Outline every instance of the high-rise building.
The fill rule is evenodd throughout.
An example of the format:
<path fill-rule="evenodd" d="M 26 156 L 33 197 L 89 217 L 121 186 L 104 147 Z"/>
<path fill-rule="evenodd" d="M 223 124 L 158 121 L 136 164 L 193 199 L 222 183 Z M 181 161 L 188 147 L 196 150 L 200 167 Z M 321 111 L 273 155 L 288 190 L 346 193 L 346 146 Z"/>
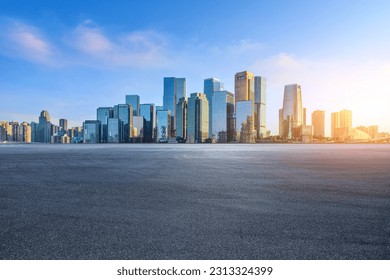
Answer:
<path fill-rule="evenodd" d="M 132 135 L 132 142 L 137 142 L 135 143 L 143 142 L 144 132 L 144 117 L 142 116 L 133 116 Z"/>
<path fill-rule="evenodd" d="M 31 130 L 31 142 L 39 142 L 39 124 L 35 122 L 31 122 L 30 124 Z"/>
<path fill-rule="evenodd" d="M 101 130 L 100 125 L 101 127 L 100 121 L 96 120 L 86 120 L 83 124 L 83 143 L 92 144 L 94 144 L 99 143 L 101 138 L 100 135 Z"/>
<path fill-rule="evenodd" d="M 312 113 L 312 120 L 313 132 L 313 136 L 316 138 L 321 138 L 325 137 L 325 111 L 317 110 Z"/>
<path fill-rule="evenodd" d="M 121 143 L 123 138 L 123 134 L 122 129 L 123 129 L 123 125 L 122 121 L 118 118 L 108 118 L 107 123 L 108 143 Z"/>
<path fill-rule="evenodd" d="M 354 135 L 353 136 L 354 132 L 352 126 L 352 111 L 348 110 L 341 110 L 343 111 L 332 113 L 331 116 L 331 122 L 332 138 L 338 140 L 343 141 L 347 141 L 352 139 Z"/>
<path fill-rule="evenodd" d="M 235 78 L 235 103 L 236 125 L 236 133 L 237 140 L 241 142 L 246 141 L 254 142 L 256 137 L 255 124 L 255 88 L 254 90 L 255 82 L 255 78 L 253 73 L 246 71 L 236 73 Z M 241 130 L 245 128 L 245 136 L 241 134 Z"/>
<path fill-rule="evenodd" d="M 175 122 L 174 118 L 176 115 L 176 104 L 180 98 L 186 97 L 186 82 L 185 78 L 164 77 L 164 85 L 163 104 L 164 110 L 169 110 L 171 113 L 171 121 L 172 127 L 170 133 L 171 136 L 175 136 Z"/>
<path fill-rule="evenodd" d="M 155 105 L 153 104 L 141 104 L 140 107 L 140 115 L 144 117 L 144 125 L 143 132 L 144 142 L 154 142 L 155 137 L 156 119 L 156 112 Z"/>
<path fill-rule="evenodd" d="M 126 95 L 126 102 L 124 103 L 131 105 L 131 106 L 133 110 L 133 116 L 139 116 L 140 114 L 140 96 L 138 95 Z"/>
<path fill-rule="evenodd" d="M 254 119 L 253 102 L 250 100 L 244 101 L 236 102 L 235 110 L 236 116 L 236 140 L 242 143 L 255 143 L 256 133 L 254 123 Z"/>
<path fill-rule="evenodd" d="M 10 124 L 10 125 L 12 129 L 12 136 L 11 141 L 15 142 L 19 142 L 21 141 L 20 130 L 20 126 L 18 122 L 13 121 L 8 123 Z"/>
<path fill-rule="evenodd" d="M 132 137 L 133 115 L 134 117 L 132 106 L 129 104 L 119 104 L 114 106 L 113 114 L 113 118 L 117 118 L 121 121 L 121 125 L 123 126 L 121 129 L 121 137 L 119 141 L 123 144 L 123 142 L 128 143 Z"/>
<path fill-rule="evenodd" d="M 234 125 L 234 96 L 231 92 L 225 91 L 217 91 L 213 93 L 212 100 L 213 107 L 212 114 L 212 138 L 212 142 L 222 143 L 226 143 L 234 140 L 234 134 L 235 130 Z"/>
<path fill-rule="evenodd" d="M 20 126 L 20 130 L 21 140 L 23 142 L 30 143 L 31 141 L 31 127 L 27 122 L 23 122 Z"/>
<path fill-rule="evenodd" d="M 52 130 L 52 126 L 50 122 L 50 117 L 48 112 L 44 110 L 43 110 L 40 115 L 39 120 L 39 142 L 45 143 L 49 143 L 51 142 Z"/>
<path fill-rule="evenodd" d="M 59 122 L 59 131 L 67 131 L 68 129 L 68 121 L 65 119 L 60 119 Z"/>
<path fill-rule="evenodd" d="M 257 134 L 257 138 L 261 139 L 265 137 L 267 133 L 266 126 L 266 81 L 265 77 L 255 76 L 255 80 L 254 84 L 255 90 L 255 114 L 254 112 L 255 120 L 255 129 Z"/>
<path fill-rule="evenodd" d="M 221 91 L 222 89 L 220 80 L 215 78 L 209 78 L 204 80 L 204 92 L 209 103 L 209 138 L 212 138 L 212 97 L 214 92 Z"/>
<path fill-rule="evenodd" d="M 107 126 L 108 122 L 108 118 L 112 118 L 113 116 L 113 108 L 111 107 L 101 107 L 97 108 L 97 119 L 100 123 L 100 128 L 101 130 L 99 134 L 100 136 L 100 143 L 107 143 L 108 141 Z"/>
<path fill-rule="evenodd" d="M 209 112 L 208 101 L 205 94 L 201 93 L 192 93 L 188 99 L 187 112 L 187 142 L 192 143 L 200 143 L 205 142 L 209 135 Z"/>
<path fill-rule="evenodd" d="M 6 129 L 5 124 L 7 122 L 3 121 L 0 121 L 0 142 L 3 142 L 7 141 Z"/>
<path fill-rule="evenodd" d="M 171 123 L 171 114 L 169 110 L 158 110 L 157 113 L 157 134 L 156 139 L 157 137 L 157 142 L 163 143 L 168 142 L 170 137 Z"/>
<path fill-rule="evenodd" d="M 178 139 L 178 141 L 182 141 L 187 138 L 187 102 L 186 98 L 182 97 L 184 98 L 180 98 L 176 106 L 176 139 Z"/>
<path fill-rule="evenodd" d="M 292 139 L 297 140 L 301 139 L 302 133 L 302 126 L 304 125 L 303 114 L 302 97 L 301 90 L 301 86 L 296 84 L 292 84 L 290 85 L 286 85 L 284 90 L 283 109 L 282 119 L 279 120 L 281 129 L 282 127 L 281 135 L 282 139 Z"/>

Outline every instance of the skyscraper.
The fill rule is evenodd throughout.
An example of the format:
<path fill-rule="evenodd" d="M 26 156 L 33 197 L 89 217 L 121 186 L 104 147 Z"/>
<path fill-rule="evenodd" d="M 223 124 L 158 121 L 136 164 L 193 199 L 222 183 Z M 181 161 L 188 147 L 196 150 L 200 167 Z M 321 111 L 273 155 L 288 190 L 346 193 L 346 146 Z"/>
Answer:
<path fill-rule="evenodd" d="M 313 132 L 313 136 L 316 138 L 321 138 L 325 137 L 325 111 L 317 110 L 312 113 L 312 120 Z"/>
<path fill-rule="evenodd" d="M 138 143 L 143 142 L 144 134 L 144 117 L 142 116 L 133 116 L 132 135 L 132 142 Z"/>
<path fill-rule="evenodd" d="M 123 125 L 122 121 L 118 118 L 108 118 L 107 123 L 108 143 L 121 143 L 123 138 L 123 133 L 122 128 L 123 130 Z"/>
<path fill-rule="evenodd" d="M 143 130 L 144 142 L 154 142 L 155 135 L 154 134 L 155 129 L 156 125 L 156 114 L 155 105 L 153 104 L 141 104 L 140 107 L 140 115 L 144 117 L 144 128 Z"/>
<path fill-rule="evenodd" d="M 254 74 L 247 71 L 236 73 L 235 78 L 235 103 L 236 125 L 236 133 L 237 140 L 241 142 L 246 141 L 254 142 L 256 134 L 254 123 L 255 122 L 254 105 L 255 105 Z M 241 131 L 245 131 L 245 137 L 242 138 Z"/>
<path fill-rule="evenodd" d="M 27 122 L 23 122 L 20 126 L 20 133 L 21 137 L 20 141 L 28 143 L 32 142 L 31 141 L 31 127 Z"/>
<path fill-rule="evenodd" d="M 354 133 L 352 126 L 352 111 L 348 110 L 341 110 L 343 111 L 332 113 L 331 116 L 331 122 L 332 138 L 334 139 L 343 141 L 350 140 Z"/>
<path fill-rule="evenodd" d="M 157 114 L 157 133 L 156 138 L 157 136 L 157 142 L 159 142 L 163 143 L 168 142 L 170 137 L 171 123 L 171 118 L 170 111 L 168 110 L 158 110 L 156 116 Z"/>
<path fill-rule="evenodd" d="M 231 92 L 225 91 L 217 91 L 213 93 L 212 100 L 213 105 L 212 116 L 212 123 L 213 121 L 212 130 L 212 141 L 219 143 L 226 143 L 234 140 L 234 96 Z"/>
<path fill-rule="evenodd" d="M 140 114 L 140 96 L 138 95 L 126 95 L 126 102 L 124 103 L 131 105 L 131 106 L 133 110 L 133 116 L 139 116 Z"/>
<path fill-rule="evenodd" d="M 296 84 L 292 84 L 290 85 L 286 85 L 284 90 L 283 109 L 282 119 L 278 120 L 281 122 L 280 125 L 282 129 L 282 133 L 280 136 L 284 139 L 293 139 L 297 140 L 301 138 L 302 130 L 302 126 L 304 125 L 303 116 L 303 111 L 301 90 L 301 86 Z"/>
<path fill-rule="evenodd" d="M 221 91 L 222 89 L 220 80 L 215 78 L 209 78 L 204 80 L 204 92 L 209 103 L 209 138 L 212 138 L 212 97 L 214 92 Z"/>
<path fill-rule="evenodd" d="M 170 132 L 169 132 L 171 136 L 175 136 L 175 122 L 174 118 L 176 115 L 176 105 L 179 99 L 186 96 L 186 82 L 185 78 L 164 77 L 164 85 L 163 104 L 164 110 L 169 110 L 171 114 L 171 119 L 172 127 Z"/>
<path fill-rule="evenodd" d="M 39 142 L 47 143 L 51 143 L 52 127 L 50 121 L 50 117 L 48 112 L 44 110 L 43 110 L 40 115 L 39 120 Z"/>
<path fill-rule="evenodd" d="M 113 114 L 113 118 L 118 118 L 121 122 L 119 123 L 123 126 L 121 129 L 121 134 L 120 132 L 121 137 L 119 141 L 122 143 L 124 142 L 126 143 L 130 142 L 132 135 L 133 114 L 133 110 L 131 105 L 129 104 L 119 104 L 114 106 Z"/>
<path fill-rule="evenodd" d="M 339 112 L 333 112 L 331 115 L 331 138 L 333 139 L 337 139 L 338 137 L 338 129 L 340 126 L 340 117 Z"/>
<path fill-rule="evenodd" d="M 101 128 L 100 127 L 100 121 L 96 120 L 86 120 L 83 124 L 83 143 L 92 144 L 99 143 L 101 138 L 100 135 Z"/>
<path fill-rule="evenodd" d="M 100 143 L 107 143 L 108 141 L 107 126 L 108 122 L 108 118 L 112 118 L 113 116 L 113 108 L 111 107 L 99 107 L 97 110 L 97 119 L 100 123 L 100 128 L 101 130 L 99 134 L 100 139 Z"/>
<path fill-rule="evenodd" d="M 192 143 L 200 143 L 205 142 L 209 135 L 209 112 L 208 101 L 205 94 L 201 93 L 192 93 L 188 99 L 187 112 L 188 116 L 187 117 L 187 142 Z"/>
<path fill-rule="evenodd" d="M 59 130 L 62 131 L 67 131 L 68 127 L 68 121 L 65 119 L 60 119 L 59 122 Z"/>
<path fill-rule="evenodd" d="M 255 81 L 254 85 L 255 89 L 255 114 L 254 112 L 255 120 L 255 129 L 257 133 L 257 138 L 264 138 L 267 132 L 266 129 L 266 81 L 265 77 L 255 76 Z"/>
<path fill-rule="evenodd" d="M 177 139 L 181 140 L 183 140 L 187 138 L 187 102 L 186 98 L 182 97 L 184 98 L 180 98 L 176 106 L 176 135 Z M 183 138 L 181 139 L 179 137 Z"/>

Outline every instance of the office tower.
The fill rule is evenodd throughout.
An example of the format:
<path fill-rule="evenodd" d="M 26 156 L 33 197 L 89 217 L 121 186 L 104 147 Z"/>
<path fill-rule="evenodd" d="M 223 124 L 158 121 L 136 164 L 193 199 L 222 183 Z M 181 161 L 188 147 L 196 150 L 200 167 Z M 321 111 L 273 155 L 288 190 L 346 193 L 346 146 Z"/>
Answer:
<path fill-rule="evenodd" d="M 30 124 L 31 130 L 31 142 L 39 142 L 39 124 L 35 122 L 31 122 Z"/>
<path fill-rule="evenodd" d="M 281 137 L 283 134 L 283 109 L 279 109 L 279 136 Z"/>
<path fill-rule="evenodd" d="M 332 138 L 338 140 L 343 141 L 352 140 L 353 137 L 354 139 L 354 132 L 352 126 L 352 111 L 348 110 L 341 110 L 343 111 L 332 113 L 331 116 L 331 122 Z"/>
<path fill-rule="evenodd" d="M 59 131 L 67 131 L 68 127 L 68 121 L 65 119 L 60 119 L 59 122 Z"/>
<path fill-rule="evenodd" d="M 113 116 L 113 108 L 111 107 L 100 107 L 98 108 L 97 109 L 97 119 L 100 123 L 100 128 L 101 130 L 99 134 L 100 135 L 100 139 L 99 142 L 102 143 L 106 143 L 108 142 L 107 125 L 108 118 L 112 118 Z"/>
<path fill-rule="evenodd" d="M 5 139 L 7 139 L 5 124 L 7 122 L 3 121 L 0 121 L 0 142 L 4 142 L 8 140 Z"/>
<path fill-rule="evenodd" d="M 222 143 L 226 143 L 234 140 L 234 96 L 231 92 L 225 91 L 217 91 L 213 93 L 212 100 L 213 107 L 212 114 L 212 130 L 212 142 Z"/>
<path fill-rule="evenodd" d="M 119 141 L 121 143 L 125 142 L 126 143 L 130 142 L 132 135 L 133 115 L 134 117 L 132 106 L 129 104 L 119 104 L 114 106 L 113 114 L 113 118 L 117 118 L 121 121 L 121 125 L 123 126 L 121 129 L 121 137 Z"/>
<path fill-rule="evenodd" d="M 343 110 L 339 112 L 340 118 L 340 128 L 352 128 L 352 111 L 348 110 Z"/>
<path fill-rule="evenodd" d="M 23 122 L 20 126 L 20 130 L 21 140 L 22 142 L 31 143 L 31 127 L 27 122 Z"/>
<path fill-rule="evenodd" d="M 20 142 L 21 140 L 20 141 L 21 136 L 20 138 L 19 124 L 18 122 L 12 121 L 13 122 L 9 122 L 10 127 L 11 125 L 12 132 L 12 136 L 11 141 L 16 142 Z"/>
<path fill-rule="evenodd" d="M 164 77 L 164 85 L 163 104 L 164 110 L 169 110 L 171 113 L 171 123 L 172 125 L 170 133 L 171 136 L 175 136 L 175 122 L 174 118 L 176 115 L 176 104 L 180 98 L 186 97 L 186 82 L 185 78 Z"/>
<path fill-rule="evenodd" d="M 108 143 L 121 143 L 123 138 L 123 134 L 122 129 L 123 129 L 123 125 L 122 121 L 118 118 L 108 118 L 107 123 L 107 129 L 108 139 Z"/>
<path fill-rule="evenodd" d="M 168 142 L 169 138 L 170 138 L 171 122 L 171 114 L 169 110 L 158 110 L 157 113 L 157 132 L 156 139 L 157 137 L 157 142 L 164 143 Z"/>
<path fill-rule="evenodd" d="M 256 134 L 254 123 L 253 106 L 253 102 L 250 100 L 246 101 L 236 102 L 235 112 L 236 114 L 236 140 L 242 143 L 254 143 L 255 141 Z"/>
<path fill-rule="evenodd" d="M 141 104 L 140 107 L 140 115 L 143 116 L 144 120 L 144 127 L 143 132 L 144 142 L 151 143 L 149 142 L 154 142 L 155 137 L 156 119 L 156 109 L 154 104 Z"/>
<path fill-rule="evenodd" d="M 373 139 L 377 138 L 379 134 L 378 130 L 378 126 L 376 125 L 371 125 L 373 126 L 369 126 L 368 129 L 368 133 L 370 137 L 371 138 L 375 138 Z"/>
<path fill-rule="evenodd" d="M 312 113 L 312 120 L 313 132 L 313 136 L 316 138 L 321 138 L 325 137 L 325 111 L 317 110 Z"/>
<path fill-rule="evenodd" d="M 208 101 L 205 94 L 201 93 L 192 93 L 188 99 L 187 112 L 187 142 L 192 143 L 200 143 L 205 142 L 205 140 L 209 138 L 209 112 Z"/>
<path fill-rule="evenodd" d="M 186 139 L 187 135 L 187 102 L 186 98 L 182 97 L 184 98 L 180 98 L 176 106 L 176 139 L 179 141 L 183 141 Z"/>
<path fill-rule="evenodd" d="M 131 105 L 131 106 L 133 110 L 133 116 L 139 116 L 140 114 L 140 96 L 138 95 L 126 95 L 126 102 L 124 103 Z"/>
<path fill-rule="evenodd" d="M 132 135 L 132 142 L 134 142 L 138 143 L 143 142 L 144 132 L 144 117 L 142 116 L 133 116 Z"/>
<path fill-rule="evenodd" d="M 337 139 L 338 137 L 338 130 L 340 127 L 340 117 L 339 112 L 335 112 L 331 114 L 331 138 L 333 139 Z"/>
<path fill-rule="evenodd" d="M 204 80 L 204 93 L 209 103 L 209 138 L 212 138 L 212 97 L 214 92 L 221 91 L 221 83 L 219 79 L 213 78 L 209 78 Z"/>
<path fill-rule="evenodd" d="M 307 118 L 306 113 L 307 109 L 305 108 L 303 108 L 303 121 L 302 119 L 303 126 L 305 126 L 307 122 Z"/>
<path fill-rule="evenodd" d="M 255 114 L 254 112 L 255 120 L 255 129 L 257 134 L 257 138 L 260 139 L 265 137 L 267 133 L 266 128 L 266 81 L 265 77 L 255 76 L 255 80 L 254 84 L 255 90 Z"/>
<path fill-rule="evenodd" d="M 283 109 L 282 119 L 278 120 L 281 122 L 282 129 L 281 134 L 282 139 L 291 139 L 296 140 L 301 139 L 302 131 L 302 126 L 304 125 L 303 116 L 303 111 L 301 90 L 301 86 L 296 84 L 292 84 L 290 85 L 286 85 L 284 90 Z"/>
<path fill-rule="evenodd" d="M 43 110 L 40 115 L 39 120 L 39 142 L 47 143 L 51 143 L 52 127 L 50 121 L 50 117 L 48 112 L 44 110 Z"/>
<path fill-rule="evenodd" d="M 255 120 L 254 109 L 255 101 L 255 97 L 254 82 L 255 78 L 253 73 L 247 71 L 243 71 L 235 74 L 235 103 L 236 125 L 236 133 L 237 140 L 241 142 L 244 141 L 254 142 L 255 140 L 256 133 L 254 124 Z M 242 136 L 241 134 L 242 129 L 245 132 Z"/>
<path fill-rule="evenodd" d="M 100 121 L 96 120 L 86 120 L 83 124 L 83 143 L 92 144 L 99 143 L 101 138 L 100 135 L 101 129 L 101 125 Z"/>

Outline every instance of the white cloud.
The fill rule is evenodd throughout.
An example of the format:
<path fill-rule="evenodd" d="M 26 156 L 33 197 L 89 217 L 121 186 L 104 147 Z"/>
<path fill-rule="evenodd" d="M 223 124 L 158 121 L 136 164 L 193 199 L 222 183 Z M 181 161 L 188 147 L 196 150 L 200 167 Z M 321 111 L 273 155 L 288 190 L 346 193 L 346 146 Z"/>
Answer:
<path fill-rule="evenodd" d="M 102 29 L 93 25 L 92 21 L 89 20 L 78 26 L 66 40 L 76 51 L 87 55 L 87 57 L 80 57 L 81 61 L 90 64 L 98 64 L 106 67 L 127 66 L 139 68 L 159 68 L 170 63 L 166 46 L 166 41 L 164 37 L 153 31 L 136 31 L 115 37 L 106 35 Z"/>
<path fill-rule="evenodd" d="M 54 49 L 53 47 L 44 36 L 40 30 L 32 26 L 24 24 L 18 21 L 12 20 L 0 25 L 0 35 L 3 54 L 14 57 L 21 57 L 26 60 L 47 65 L 55 65 L 54 54 Z"/>

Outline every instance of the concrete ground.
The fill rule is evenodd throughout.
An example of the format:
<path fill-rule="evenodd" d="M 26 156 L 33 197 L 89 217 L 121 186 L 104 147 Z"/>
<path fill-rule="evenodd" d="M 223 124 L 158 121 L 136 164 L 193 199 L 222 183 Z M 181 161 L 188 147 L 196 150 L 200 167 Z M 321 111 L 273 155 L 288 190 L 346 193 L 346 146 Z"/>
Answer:
<path fill-rule="evenodd" d="M 390 259 L 390 145 L 215 145 L 209 144 L 199 145 L 177 144 L 59 145 L 30 144 L 26 145 L 0 145 L 0 259 Z"/>

